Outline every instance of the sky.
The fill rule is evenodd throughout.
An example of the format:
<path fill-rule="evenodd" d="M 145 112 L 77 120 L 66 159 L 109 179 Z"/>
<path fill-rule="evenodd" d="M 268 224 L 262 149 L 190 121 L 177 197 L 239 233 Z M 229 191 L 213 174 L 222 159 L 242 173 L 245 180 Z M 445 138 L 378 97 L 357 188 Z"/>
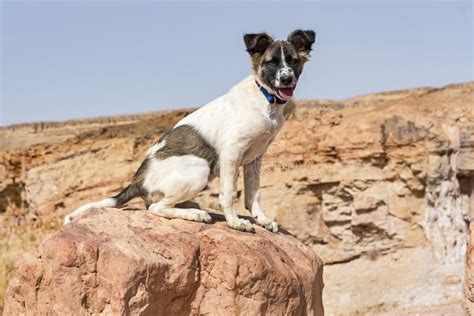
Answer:
<path fill-rule="evenodd" d="M 249 61 L 242 39 L 243 34 L 264 31 L 279 39 L 285 39 L 290 32 L 299 28 L 317 30 L 317 36 L 311 60 L 306 65 L 295 93 L 296 98 L 306 99 L 311 98 L 341 99 L 357 95 L 422 86 L 437 86 L 473 80 L 473 9 L 471 1 L 314 1 L 310 2 L 284 1 L 237 2 L 221 1 L 204 2 L 112 1 L 1 1 L 0 125 L 37 121 L 51 121 L 108 115 L 127 114 L 203 105 L 221 95 L 251 72 Z"/>

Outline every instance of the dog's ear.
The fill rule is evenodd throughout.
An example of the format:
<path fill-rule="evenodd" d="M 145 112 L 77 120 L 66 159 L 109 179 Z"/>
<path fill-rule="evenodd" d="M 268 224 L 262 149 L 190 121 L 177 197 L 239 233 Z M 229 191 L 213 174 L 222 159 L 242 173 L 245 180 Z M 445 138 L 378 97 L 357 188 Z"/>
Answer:
<path fill-rule="evenodd" d="M 247 50 L 247 52 L 251 55 L 253 55 L 257 53 L 262 54 L 264 53 L 266 49 L 270 46 L 273 41 L 272 37 L 265 33 L 259 33 L 255 34 L 245 34 L 244 36 L 244 40 Z"/>
<path fill-rule="evenodd" d="M 311 30 L 296 30 L 291 33 L 288 37 L 287 41 L 291 43 L 295 48 L 299 54 L 303 56 L 307 59 L 312 48 L 312 45 L 315 41 L 316 33 Z"/>

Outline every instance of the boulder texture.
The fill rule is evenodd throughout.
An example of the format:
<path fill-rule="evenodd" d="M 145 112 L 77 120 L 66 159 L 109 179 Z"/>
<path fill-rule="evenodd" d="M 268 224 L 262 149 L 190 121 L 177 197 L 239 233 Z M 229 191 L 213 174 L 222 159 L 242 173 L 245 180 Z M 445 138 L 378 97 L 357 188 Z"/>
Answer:
<path fill-rule="evenodd" d="M 4 315 L 133 315 L 323 315 L 322 296 L 322 262 L 313 252 L 292 236 L 282 232 L 275 234 L 258 227 L 255 234 L 239 232 L 228 228 L 221 215 L 213 214 L 214 223 L 207 224 L 161 218 L 144 210 L 95 209 L 50 236 L 42 242 L 38 253 L 24 255 L 15 265 L 6 294 Z"/>

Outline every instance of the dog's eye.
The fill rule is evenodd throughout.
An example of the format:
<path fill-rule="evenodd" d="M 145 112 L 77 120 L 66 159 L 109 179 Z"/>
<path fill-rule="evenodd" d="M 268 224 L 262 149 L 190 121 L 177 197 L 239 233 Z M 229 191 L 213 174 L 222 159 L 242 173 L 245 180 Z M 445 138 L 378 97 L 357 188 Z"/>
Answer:
<path fill-rule="evenodd" d="M 286 59 L 287 63 L 292 64 L 290 65 L 294 65 L 298 63 L 298 59 L 296 58 L 294 58 L 290 56 L 289 55 Z"/>
<path fill-rule="evenodd" d="M 273 58 L 267 61 L 266 63 L 269 65 L 273 66 L 277 66 L 279 63 L 279 62 L 278 58 L 274 57 Z"/>

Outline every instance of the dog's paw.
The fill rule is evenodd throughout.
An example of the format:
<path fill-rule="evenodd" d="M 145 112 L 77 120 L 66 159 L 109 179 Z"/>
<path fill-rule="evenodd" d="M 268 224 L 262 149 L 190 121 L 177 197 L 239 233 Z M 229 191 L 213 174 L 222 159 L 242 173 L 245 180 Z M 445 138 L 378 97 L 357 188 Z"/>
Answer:
<path fill-rule="evenodd" d="M 207 223 L 211 223 L 212 221 L 212 217 L 206 212 L 202 212 L 204 213 L 199 213 L 198 216 L 198 221 Z"/>
<path fill-rule="evenodd" d="M 255 230 L 249 220 L 241 219 L 239 218 L 228 222 L 229 227 L 230 227 L 237 230 L 245 232 L 255 232 Z"/>
<path fill-rule="evenodd" d="M 277 223 L 268 219 L 263 219 L 255 218 L 257 224 L 274 233 L 277 233 L 278 231 L 278 227 Z"/>

